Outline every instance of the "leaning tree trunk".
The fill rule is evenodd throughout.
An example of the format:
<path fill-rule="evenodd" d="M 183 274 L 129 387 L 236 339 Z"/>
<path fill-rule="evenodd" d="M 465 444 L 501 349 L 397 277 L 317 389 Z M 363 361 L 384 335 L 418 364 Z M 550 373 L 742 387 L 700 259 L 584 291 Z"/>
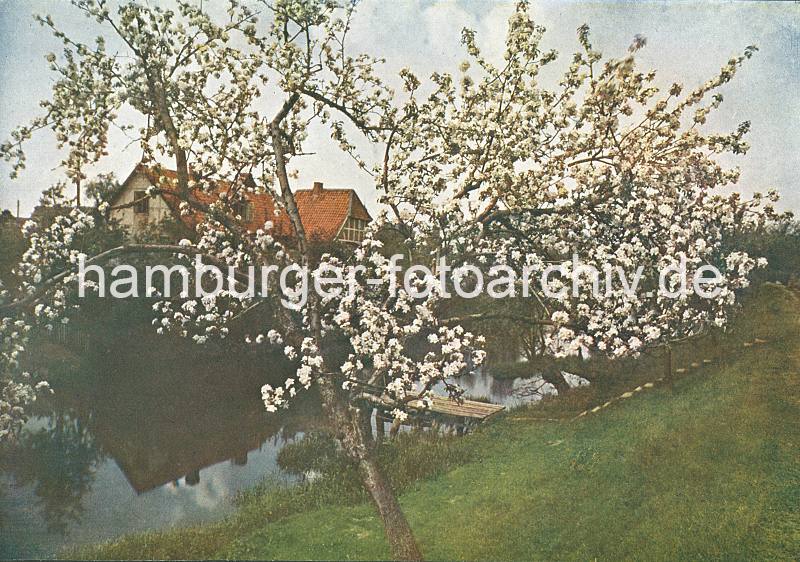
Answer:
<path fill-rule="evenodd" d="M 394 493 L 371 454 L 367 454 L 358 461 L 358 466 L 362 481 L 377 509 L 385 530 L 386 536 L 390 547 L 392 558 L 396 560 L 422 560 L 423 558 L 407 520 Z"/>
<path fill-rule="evenodd" d="M 394 492 L 372 454 L 370 449 L 371 435 L 369 441 L 363 431 L 363 422 L 364 412 L 354 408 L 348 408 L 348 414 L 352 421 L 344 426 L 342 443 L 348 455 L 357 465 L 362 482 L 377 510 L 383 525 L 390 548 L 392 558 L 396 560 L 423 560 L 422 554 L 417 544 L 412 531 Z"/>
<path fill-rule="evenodd" d="M 347 455 L 356 463 L 364 486 L 376 507 L 382 521 L 393 559 L 399 560 L 422 560 L 422 555 L 409 525 L 393 491 L 370 452 L 371 430 L 368 440 L 365 434 L 363 415 L 360 409 L 341 400 L 331 380 L 323 375 L 318 382 L 324 410 Z M 280 126 L 299 99 L 299 93 L 294 93 L 284 104 L 270 125 L 273 148 L 275 153 L 276 173 L 281 189 L 280 196 L 293 228 L 304 266 L 310 266 L 311 258 L 304 227 L 294 197 L 290 189 L 286 165 L 287 161 Z M 319 350 L 323 349 L 323 343 L 320 315 L 316 296 L 312 290 L 309 299 L 309 314 L 312 331 Z"/>
<path fill-rule="evenodd" d="M 423 560 L 422 554 L 417 544 L 412 531 L 394 492 L 371 452 L 371 434 L 368 440 L 364 430 L 365 424 L 363 419 L 366 412 L 351 405 L 344 405 L 336 395 L 330 380 L 322 379 L 319 385 L 325 410 L 332 423 L 346 454 L 356 464 L 363 484 L 377 510 L 383 526 L 393 559 L 414 561 Z"/>

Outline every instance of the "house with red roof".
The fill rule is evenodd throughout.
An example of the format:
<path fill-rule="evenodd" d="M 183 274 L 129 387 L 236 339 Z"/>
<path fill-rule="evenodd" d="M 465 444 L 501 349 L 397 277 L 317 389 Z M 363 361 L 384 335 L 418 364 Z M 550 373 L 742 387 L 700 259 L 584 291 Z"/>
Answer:
<path fill-rule="evenodd" d="M 175 171 L 138 164 L 109 202 L 113 208 L 111 215 L 133 236 L 141 235 L 168 222 L 178 223 L 194 233 L 196 225 L 206 219 L 204 213 L 197 211 L 181 212 L 177 186 L 177 175 Z M 312 188 L 296 190 L 294 194 L 299 213 L 308 239 L 313 242 L 337 242 L 358 243 L 362 241 L 366 227 L 372 218 L 355 191 L 347 188 L 325 188 L 321 182 L 315 182 Z M 237 202 L 233 207 L 245 228 L 252 232 L 262 228 L 268 220 L 273 224 L 272 234 L 278 238 L 293 238 L 293 230 L 285 212 L 276 212 L 275 202 L 269 194 L 254 192 L 255 184 L 249 175 L 244 175 L 237 184 L 221 180 L 212 182 L 209 190 L 194 189 L 191 196 L 207 206 L 217 201 L 225 193 Z M 159 192 L 148 196 L 148 189 L 156 187 Z"/>

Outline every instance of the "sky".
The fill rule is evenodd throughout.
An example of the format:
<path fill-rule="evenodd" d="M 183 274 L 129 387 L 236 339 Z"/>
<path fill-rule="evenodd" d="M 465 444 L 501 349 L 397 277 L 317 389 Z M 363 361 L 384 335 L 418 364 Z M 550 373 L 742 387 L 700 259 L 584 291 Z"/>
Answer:
<path fill-rule="evenodd" d="M 709 127 L 722 132 L 734 129 L 742 121 L 749 120 L 752 125 L 748 140 L 753 148 L 744 156 L 725 158 L 724 163 L 742 168 L 740 183 L 732 189 L 748 193 L 776 188 L 782 196 L 778 208 L 800 212 L 800 186 L 797 177 L 800 154 L 800 2 L 644 2 L 551 0 L 531 3 L 534 18 L 547 29 L 542 46 L 556 49 L 561 55 L 544 79 L 554 81 L 578 46 L 575 30 L 583 23 L 590 25 L 594 46 L 610 57 L 623 56 L 635 35 L 643 35 L 648 42 L 637 58 L 642 68 L 658 70 L 658 83 L 666 86 L 677 80 L 690 89 L 711 78 L 730 57 L 738 55 L 751 43 L 760 50 L 722 90 L 726 101 L 709 122 Z M 357 10 L 349 40 L 352 53 L 365 51 L 387 60 L 378 71 L 390 84 L 397 84 L 397 72 L 407 66 L 422 78 L 437 70 L 456 73 L 459 63 L 466 58 L 459 39 L 463 26 L 477 30 L 479 44 L 491 58 L 501 57 L 507 19 L 514 7 L 513 2 L 481 0 L 363 0 Z M 86 41 L 99 32 L 98 24 L 86 18 L 66 0 L 0 0 L 0 139 L 5 140 L 13 128 L 39 114 L 39 100 L 48 97 L 53 77 L 43 57 L 49 52 L 60 52 L 60 43 L 33 21 L 32 13 L 49 14 L 67 34 Z M 0 162 L 0 207 L 15 211 L 19 200 L 22 217 L 29 214 L 42 191 L 64 177 L 52 135 L 43 131 L 27 144 L 28 166 L 15 181 L 9 178 L 10 164 Z M 354 187 L 370 209 L 376 206 L 372 179 L 329 142 L 326 131 L 313 129 L 307 149 L 316 153 L 298 162 L 297 187 L 307 187 L 316 180 L 330 187 Z M 110 155 L 93 168 L 89 175 L 111 171 L 123 180 L 141 156 L 141 150 L 120 135 L 112 135 Z M 221 10 L 225 3 L 218 0 L 204 0 L 209 10 Z M 142 0 L 150 4 L 170 5 L 170 0 Z"/>

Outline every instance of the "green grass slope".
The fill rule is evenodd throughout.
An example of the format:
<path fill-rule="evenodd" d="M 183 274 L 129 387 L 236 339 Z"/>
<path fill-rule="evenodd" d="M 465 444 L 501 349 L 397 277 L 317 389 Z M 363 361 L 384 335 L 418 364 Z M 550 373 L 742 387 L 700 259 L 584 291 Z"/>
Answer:
<path fill-rule="evenodd" d="M 750 313 L 750 329 L 771 338 L 767 345 L 743 348 L 720 366 L 714 366 L 623 401 L 576 422 L 532 423 L 512 414 L 465 439 L 478 453 L 477 459 L 435 479 L 422 482 L 400 498 L 427 559 L 470 560 L 622 560 L 797 560 L 800 556 L 800 336 L 797 298 L 774 288 L 768 304 L 761 302 Z M 382 530 L 369 505 L 315 510 L 272 523 L 238 540 L 218 554 L 223 557 L 281 559 L 372 559 L 389 557 Z M 773 306 L 776 298 L 783 300 L 780 307 Z"/>

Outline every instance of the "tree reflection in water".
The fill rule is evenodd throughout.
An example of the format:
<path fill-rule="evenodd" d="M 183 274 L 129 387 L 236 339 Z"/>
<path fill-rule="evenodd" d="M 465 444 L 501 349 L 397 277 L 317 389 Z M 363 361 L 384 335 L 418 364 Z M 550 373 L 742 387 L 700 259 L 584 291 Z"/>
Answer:
<path fill-rule="evenodd" d="M 83 512 L 82 497 L 91 489 L 97 469 L 104 459 L 104 454 L 97 444 L 86 424 L 78 417 L 64 413 L 57 413 L 46 419 L 43 427 L 29 427 L 23 431 L 18 442 L 2 456 L 2 470 L 12 476 L 16 486 L 30 485 L 40 503 L 48 529 L 52 532 L 66 533 L 69 522 L 79 520 Z"/>
<path fill-rule="evenodd" d="M 124 345 L 107 345 L 51 378 L 55 394 L 36 403 L 36 417 L 26 426 L 16 446 L 0 452 L 0 467 L 13 491 L 28 486 L 39 500 L 37 508 L 51 532 L 66 534 L 71 523 L 79 523 L 84 512 L 84 502 L 104 461 L 115 462 L 131 487 L 117 492 L 123 500 L 131 490 L 140 495 L 169 483 L 195 485 L 202 480 L 202 469 L 229 460 L 232 466 L 246 466 L 249 453 L 272 441 L 271 448 L 280 449 L 287 440 L 319 424 L 307 414 L 316 399 L 311 392 L 305 399 L 307 405 L 279 415 L 267 414 L 260 399 L 260 386 L 274 378 L 285 377 L 291 366 L 274 358 L 240 349 L 200 354 L 195 346 L 139 334 Z M 8 526 L 23 524 L 18 515 Z"/>

